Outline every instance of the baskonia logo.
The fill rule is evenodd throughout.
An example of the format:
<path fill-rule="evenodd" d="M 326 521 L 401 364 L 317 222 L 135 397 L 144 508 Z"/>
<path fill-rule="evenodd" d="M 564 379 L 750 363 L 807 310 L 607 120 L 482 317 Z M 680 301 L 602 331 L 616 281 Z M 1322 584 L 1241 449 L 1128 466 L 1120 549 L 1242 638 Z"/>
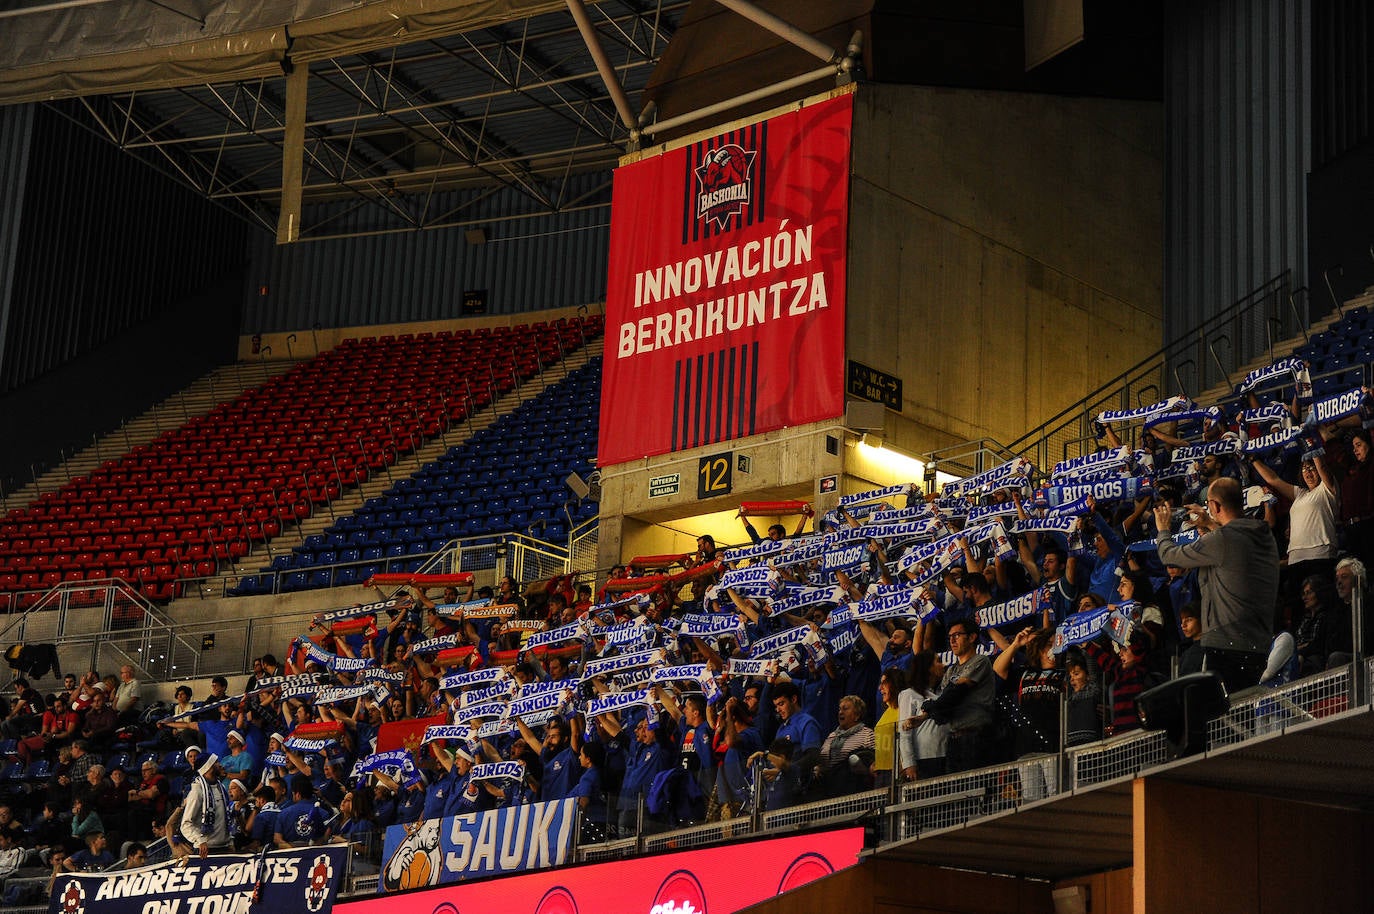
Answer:
<path fill-rule="evenodd" d="M 332 884 L 334 875 L 329 857 L 325 855 L 319 855 L 312 863 L 309 875 L 309 880 L 305 890 L 307 908 L 312 912 L 320 911 L 328 898 Z"/>
<path fill-rule="evenodd" d="M 728 144 L 708 153 L 703 163 L 694 170 L 698 184 L 695 218 L 713 221 L 724 230 L 731 216 L 742 214 L 751 201 L 753 190 L 753 165 L 757 152 L 746 150 L 736 144 Z"/>

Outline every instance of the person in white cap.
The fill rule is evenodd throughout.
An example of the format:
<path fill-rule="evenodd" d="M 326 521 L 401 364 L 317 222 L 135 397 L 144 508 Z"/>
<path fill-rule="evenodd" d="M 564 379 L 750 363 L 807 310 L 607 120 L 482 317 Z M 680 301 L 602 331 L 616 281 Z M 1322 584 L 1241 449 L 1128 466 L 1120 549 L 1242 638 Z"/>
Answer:
<path fill-rule="evenodd" d="M 259 778 L 259 786 L 268 786 L 273 778 L 284 778 L 288 776 L 289 768 L 289 762 L 284 751 L 286 737 L 279 732 L 273 732 L 268 738 L 268 749 Z"/>
<path fill-rule="evenodd" d="M 472 753 L 462 745 L 455 745 L 451 751 L 447 750 L 437 740 L 429 744 L 434 758 L 445 771 L 431 787 L 427 794 L 422 815 L 423 819 L 439 818 L 444 816 L 476 811 L 476 804 L 481 801 L 481 795 L 469 781 L 471 770 L 476 760 Z"/>
<path fill-rule="evenodd" d="M 226 741 L 231 754 L 219 761 L 227 777 L 232 781 L 240 781 L 246 788 L 251 783 L 251 779 L 256 767 L 255 760 L 252 754 L 247 751 L 245 738 L 239 730 L 231 729 L 226 733 Z"/>
<path fill-rule="evenodd" d="M 190 785 L 183 806 L 180 828 L 181 837 L 203 858 L 213 851 L 221 852 L 230 849 L 229 801 L 223 781 L 223 771 L 215 754 L 211 753 L 200 761 L 198 776 Z"/>

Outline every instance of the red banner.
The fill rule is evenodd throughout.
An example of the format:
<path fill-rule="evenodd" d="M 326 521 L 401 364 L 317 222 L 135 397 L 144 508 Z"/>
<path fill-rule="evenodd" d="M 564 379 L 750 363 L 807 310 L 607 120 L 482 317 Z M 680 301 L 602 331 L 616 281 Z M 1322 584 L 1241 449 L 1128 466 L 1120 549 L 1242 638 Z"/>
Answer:
<path fill-rule="evenodd" d="M 717 914 L 738 911 L 856 865 L 864 844 L 862 828 L 843 829 L 573 867 L 567 866 L 524 875 L 500 877 L 343 903 L 336 909 L 343 914 L 448 914 L 497 911 L 542 914 L 571 914 L 612 911 L 627 914 Z M 389 855 L 383 879 L 403 879 L 405 870 L 426 873 L 439 866 L 441 837 L 436 821 L 434 829 L 421 829 L 408 838 L 409 853 Z M 513 848 L 511 830 L 488 835 L 484 828 L 479 837 L 462 848 L 464 858 L 485 856 L 491 860 L 523 850 L 517 843 Z M 740 878 L 745 865 L 748 878 Z"/>
<path fill-rule="evenodd" d="M 840 416 L 844 408 L 845 279 L 852 96 L 843 95 L 618 168 L 614 182 L 598 464 L 604 466 Z"/>
<path fill-rule="evenodd" d="M 376 752 L 381 752 L 406 748 L 407 741 L 413 741 L 418 745 L 427 726 L 446 724 L 450 722 L 445 715 L 437 715 L 432 717 L 401 720 L 382 724 L 378 731 Z"/>

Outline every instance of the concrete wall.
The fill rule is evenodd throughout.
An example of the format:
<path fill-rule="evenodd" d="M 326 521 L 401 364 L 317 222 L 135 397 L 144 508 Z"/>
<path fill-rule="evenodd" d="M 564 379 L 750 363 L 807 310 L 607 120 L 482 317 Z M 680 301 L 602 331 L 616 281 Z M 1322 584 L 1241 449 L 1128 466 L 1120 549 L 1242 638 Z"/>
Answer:
<path fill-rule="evenodd" d="M 903 414 L 888 413 L 887 439 L 915 453 L 981 436 L 1011 441 L 1161 346 L 1162 133 L 1159 104 L 887 85 L 874 85 L 857 92 L 850 230 L 848 357 L 904 379 Z"/>
<path fill-rule="evenodd" d="M 823 505 L 816 487 L 821 476 L 842 473 L 845 450 L 843 429 L 831 423 L 816 423 L 614 466 L 603 472 L 598 567 L 605 568 L 636 555 L 694 552 L 696 536 L 709 532 L 720 545 L 749 541 L 735 514 L 741 500 L 763 501 L 801 499 Z M 729 453 L 734 468 L 731 494 L 699 500 L 697 475 L 701 457 Z M 679 490 L 672 495 L 649 496 L 650 479 L 674 473 L 679 474 Z M 754 518 L 752 523 L 761 532 L 776 519 Z M 749 473 L 739 471 L 739 457 L 749 458 Z M 777 519 L 793 530 L 797 517 Z"/>

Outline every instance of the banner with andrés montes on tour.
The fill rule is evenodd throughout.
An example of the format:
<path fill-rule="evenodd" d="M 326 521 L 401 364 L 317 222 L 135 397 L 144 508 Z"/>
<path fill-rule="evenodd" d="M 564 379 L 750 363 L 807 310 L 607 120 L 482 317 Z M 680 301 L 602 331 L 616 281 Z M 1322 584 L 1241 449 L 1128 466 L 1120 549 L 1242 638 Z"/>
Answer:
<path fill-rule="evenodd" d="M 181 863 L 174 861 L 110 873 L 75 873 L 55 879 L 49 914 L 243 914 L 278 914 L 289 911 L 305 914 L 330 914 L 347 867 L 346 844 L 276 851 L 264 854 L 192 857 Z"/>

